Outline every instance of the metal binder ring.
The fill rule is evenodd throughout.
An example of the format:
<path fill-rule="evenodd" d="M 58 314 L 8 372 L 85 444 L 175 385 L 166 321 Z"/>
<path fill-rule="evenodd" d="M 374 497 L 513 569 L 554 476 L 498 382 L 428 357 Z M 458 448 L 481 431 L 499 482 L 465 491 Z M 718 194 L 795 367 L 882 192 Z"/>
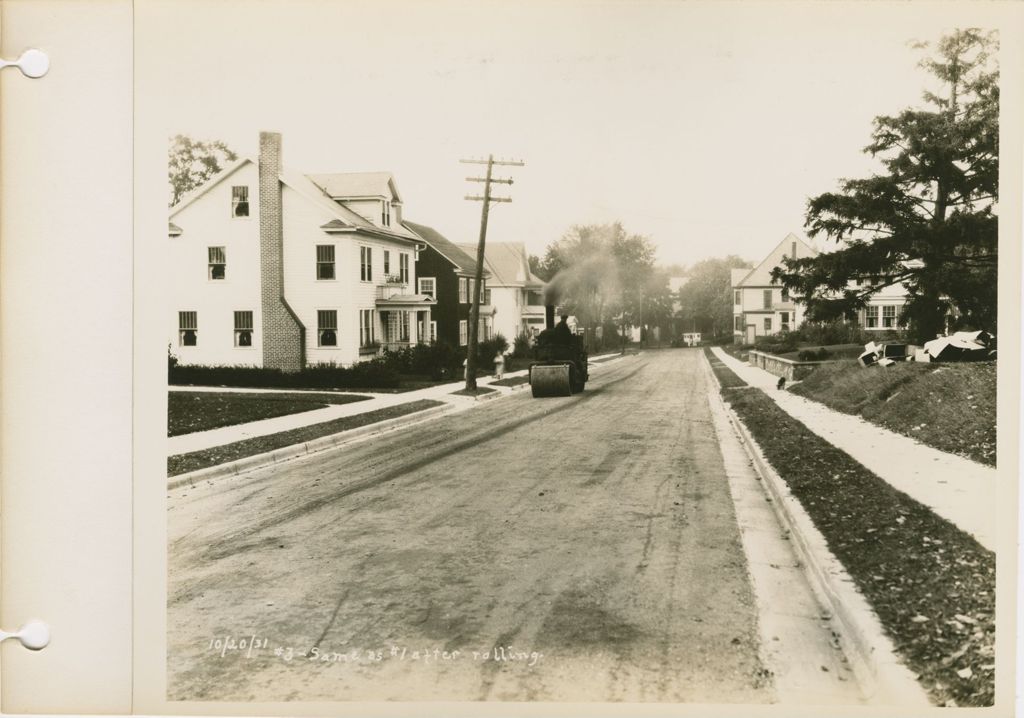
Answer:
<path fill-rule="evenodd" d="M 30 620 L 23 625 L 18 631 L 13 633 L 0 630 L 0 641 L 15 637 L 24 647 L 34 651 L 38 651 L 47 646 L 50 640 L 50 630 L 47 623 L 37 620 Z"/>
<path fill-rule="evenodd" d="M 9 61 L 0 59 L 0 69 L 9 66 L 17 66 L 26 77 L 33 78 L 39 78 L 46 74 L 49 68 L 49 59 L 47 54 L 41 50 L 33 49 L 29 49 L 22 53 L 18 60 L 14 61 Z"/>

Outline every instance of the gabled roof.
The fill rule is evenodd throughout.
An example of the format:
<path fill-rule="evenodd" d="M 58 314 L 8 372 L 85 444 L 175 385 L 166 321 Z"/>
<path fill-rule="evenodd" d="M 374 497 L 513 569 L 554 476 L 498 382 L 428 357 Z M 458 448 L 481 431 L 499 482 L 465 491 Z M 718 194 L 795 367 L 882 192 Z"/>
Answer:
<path fill-rule="evenodd" d="M 534 288 L 541 288 L 545 283 L 530 272 L 528 257 L 523 242 L 493 242 L 486 244 L 485 253 L 485 269 L 491 273 L 490 286 L 520 286 Z M 459 244 L 463 249 L 476 252 L 475 245 Z"/>
<path fill-rule="evenodd" d="M 380 227 L 367 220 L 357 213 L 328 196 L 322 188 L 300 173 L 292 172 L 285 168 L 279 176 L 279 180 L 301 196 L 331 215 L 332 219 L 320 227 L 329 232 L 363 232 L 397 240 L 417 242 L 419 238 L 400 225 L 392 228 Z M 237 160 L 212 177 L 205 183 L 188 194 L 176 205 L 171 209 L 169 217 L 173 218 L 188 206 L 247 164 L 257 164 L 253 159 L 245 157 Z M 170 233 L 182 234 L 181 228 L 171 223 Z"/>
<path fill-rule="evenodd" d="M 445 237 L 438 231 L 430 227 L 405 220 L 403 224 L 452 264 L 457 273 L 475 276 L 476 268 L 476 261 L 472 258 L 475 254 L 475 246 L 471 255 Z M 489 274 L 485 271 L 485 277 Z"/>
<path fill-rule="evenodd" d="M 797 253 L 800 258 L 817 256 L 818 252 L 806 242 L 793 233 L 789 233 L 785 238 L 776 245 L 766 258 L 749 270 L 732 270 L 733 287 L 768 287 L 772 285 L 771 272 L 774 267 L 781 266 L 783 257 L 791 256 L 790 251 L 794 242 L 797 246 Z M 744 272 L 744 276 L 737 281 L 738 272 Z"/>
<path fill-rule="evenodd" d="M 388 172 L 354 172 L 352 173 L 335 173 L 306 175 L 309 179 L 321 188 L 327 195 L 336 200 L 368 198 L 383 198 L 401 204 L 402 200 L 392 174 Z"/>
<path fill-rule="evenodd" d="M 203 184 L 199 186 L 182 196 L 179 202 L 170 209 L 169 217 L 173 217 L 206 193 L 212 188 L 229 177 L 242 167 L 250 163 L 256 164 L 251 158 L 245 157 L 240 157 L 225 166 L 222 170 L 211 177 Z"/>

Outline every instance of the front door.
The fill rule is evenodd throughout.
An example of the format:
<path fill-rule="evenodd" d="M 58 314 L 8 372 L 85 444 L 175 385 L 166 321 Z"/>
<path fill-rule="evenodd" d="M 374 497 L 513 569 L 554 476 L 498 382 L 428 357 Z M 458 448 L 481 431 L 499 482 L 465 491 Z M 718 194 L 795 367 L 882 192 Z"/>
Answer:
<path fill-rule="evenodd" d="M 754 344 L 756 335 L 756 326 L 752 324 L 748 324 L 746 327 L 746 344 Z"/>

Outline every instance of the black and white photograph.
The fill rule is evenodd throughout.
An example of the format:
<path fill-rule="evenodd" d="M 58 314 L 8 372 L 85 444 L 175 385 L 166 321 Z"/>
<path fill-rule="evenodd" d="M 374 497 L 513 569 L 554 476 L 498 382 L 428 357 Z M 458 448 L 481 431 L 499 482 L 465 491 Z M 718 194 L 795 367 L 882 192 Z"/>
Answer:
<path fill-rule="evenodd" d="M 166 156 L 166 216 L 137 258 L 159 282 L 135 284 L 155 302 L 146 351 L 166 353 L 166 458 L 161 522 L 166 522 L 164 706 L 218 713 L 235 704 L 285 704 L 290 715 L 313 703 L 396 702 L 550 705 L 576 703 L 832 710 L 883 709 L 886 715 L 919 715 L 943 707 L 1008 707 L 1013 698 L 1015 527 L 1005 499 L 1016 500 L 1016 435 L 997 430 L 998 382 L 1016 381 L 1019 328 L 1005 323 L 999 298 L 1020 281 L 999 250 L 1021 239 L 1000 233 L 1001 69 L 1021 62 L 981 3 L 561 2 L 227 2 L 147 2 L 136 17 L 149 125 L 158 124 Z M 1001 334 L 1013 359 L 1000 366 Z"/>

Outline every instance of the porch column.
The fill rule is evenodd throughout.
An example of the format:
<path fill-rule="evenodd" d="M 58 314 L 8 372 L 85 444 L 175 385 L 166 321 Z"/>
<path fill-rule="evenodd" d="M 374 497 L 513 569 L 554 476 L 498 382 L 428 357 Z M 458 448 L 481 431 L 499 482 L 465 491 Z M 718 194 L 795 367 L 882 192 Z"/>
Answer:
<path fill-rule="evenodd" d="M 420 312 L 423 318 L 423 324 L 424 330 L 423 334 L 427 342 L 437 339 L 431 335 L 431 312 L 429 308 Z"/>
<path fill-rule="evenodd" d="M 409 328 L 409 336 L 408 338 L 410 346 L 414 345 L 418 343 L 418 328 L 416 322 L 416 311 L 406 311 L 406 321 Z"/>

